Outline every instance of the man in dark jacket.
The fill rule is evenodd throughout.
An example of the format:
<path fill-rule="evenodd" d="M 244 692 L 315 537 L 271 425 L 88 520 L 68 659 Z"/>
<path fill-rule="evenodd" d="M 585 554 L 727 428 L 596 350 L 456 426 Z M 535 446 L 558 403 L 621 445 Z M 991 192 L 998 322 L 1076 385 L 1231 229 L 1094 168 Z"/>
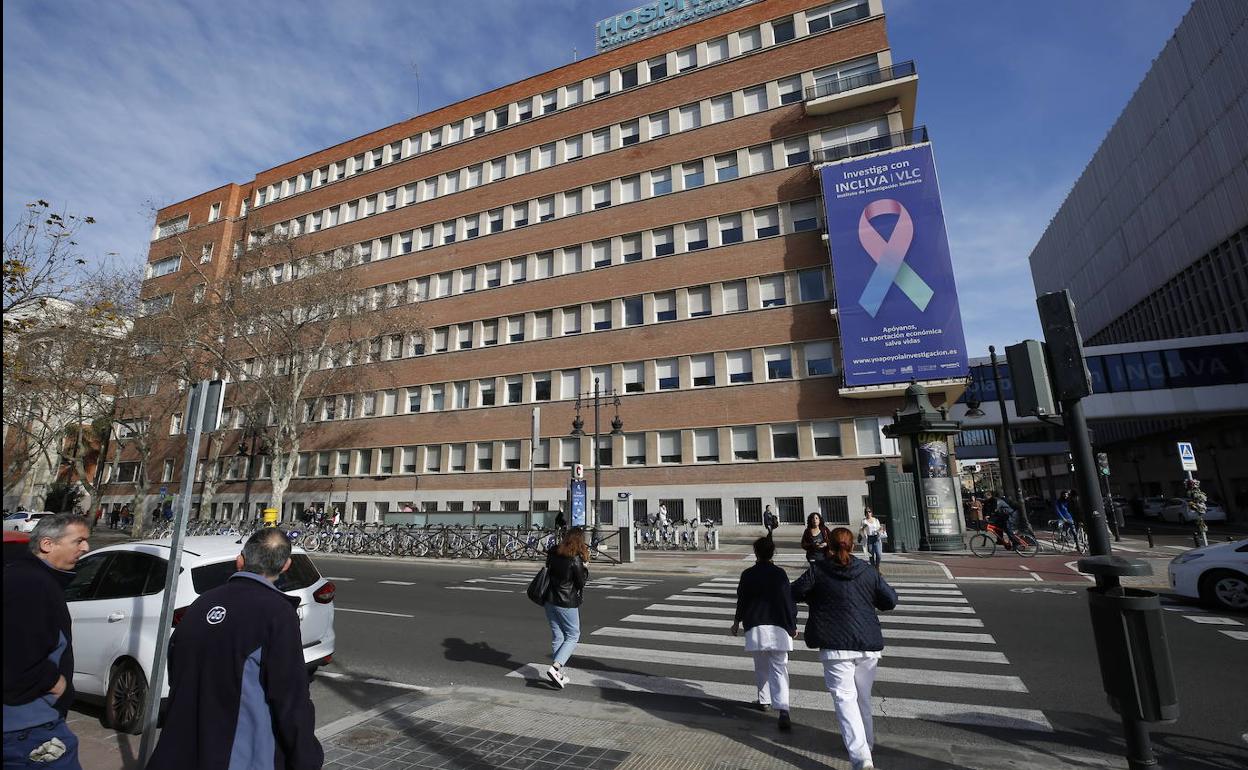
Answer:
<path fill-rule="evenodd" d="M 171 637 L 168 660 L 170 695 L 164 730 L 146 770 L 252 770 L 271 767 L 277 770 L 319 770 L 324 762 L 322 749 L 314 734 L 314 710 L 309 691 L 296 608 L 298 600 L 279 591 L 273 582 L 290 567 L 291 542 L 281 529 L 269 526 L 251 535 L 237 561 L 238 570 L 224 585 L 203 594 L 191 605 Z"/>
<path fill-rule="evenodd" d="M 32 532 L 28 551 L 4 565 L 3 713 L 3 759 L 5 767 L 39 767 L 54 770 L 80 770 L 76 738 L 65 723 L 65 714 L 74 700 L 73 675 L 72 625 L 64 594 L 65 587 L 72 581 L 77 560 L 89 550 L 89 523 L 83 515 L 63 513 L 41 519 Z"/>
<path fill-rule="evenodd" d="M 788 654 L 792 649 L 792 640 L 797 634 L 797 611 L 786 572 L 771 562 L 775 551 L 774 538 L 762 536 L 752 544 L 757 563 L 742 572 L 737 589 L 737 605 L 731 632 L 735 637 L 743 623 L 746 632 L 745 651 L 753 655 L 759 710 L 764 710 L 773 705 L 779 714 L 778 724 L 781 730 L 791 729 L 789 710 Z"/>

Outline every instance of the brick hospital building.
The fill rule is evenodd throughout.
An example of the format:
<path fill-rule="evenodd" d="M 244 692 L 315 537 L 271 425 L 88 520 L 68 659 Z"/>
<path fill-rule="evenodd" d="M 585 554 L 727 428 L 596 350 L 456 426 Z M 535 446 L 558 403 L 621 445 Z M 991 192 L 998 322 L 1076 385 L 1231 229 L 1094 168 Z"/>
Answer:
<path fill-rule="evenodd" d="M 324 403 L 313 419 L 362 420 L 361 439 L 348 446 L 306 446 L 281 513 L 285 520 L 322 503 L 342 508 L 348 519 L 375 521 L 410 504 L 417 511 L 527 510 L 531 462 L 535 511 L 560 509 L 572 464 L 584 463 L 593 499 L 592 438 L 571 435 L 576 395 L 599 387 L 620 397 L 602 405 L 601 520 L 620 520 L 617 492 L 631 492 L 633 513 L 654 512 L 662 502 L 672 516 L 712 518 L 725 524 L 756 523 L 768 504 L 788 523 L 820 510 L 830 522 L 857 523 L 867 490 L 864 469 L 897 455 L 896 445 L 882 435 L 906 385 L 845 389 L 816 164 L 927 140 L 915 123 L 916 67 L 890 50 L 881 0 L 766 0 L 722 4 L 723 10 L 259 172 L 251 182 L 227 185 L 160 210 L 142 296 L 151 308 L 190 300 L 187 259 L 203 260 L 216 275 L 238 268 L 232 253 L 256 227 L 315 241 L 317 249 L 351 248 L 368 283 L 402 302 L 419 302 L 426 334 L 397 341 L 350 379 L 357 389 Z M 241 475 L 231 469 L 205 516 L 238 516 L 244 495 Z M 115 465 L 104 502 L 128 502 L 136 469 Z M 934 404 L 959 395 L 961 383 L 930 382 Z M 252 508 L 268 504 L 264 467 L 251 492 Z M 182 454 L 170 451 L 164 473 L 175 492 Z M 541 409 L 540 441 L 529 440 L 532 408 Z M 593 408 L 582 408 L 586 433 L 593 430 Z M 149 468 L 154 488 L 164 482 L 160 468 Z M 617 411 L 624 428 L 609 436 Z"/>

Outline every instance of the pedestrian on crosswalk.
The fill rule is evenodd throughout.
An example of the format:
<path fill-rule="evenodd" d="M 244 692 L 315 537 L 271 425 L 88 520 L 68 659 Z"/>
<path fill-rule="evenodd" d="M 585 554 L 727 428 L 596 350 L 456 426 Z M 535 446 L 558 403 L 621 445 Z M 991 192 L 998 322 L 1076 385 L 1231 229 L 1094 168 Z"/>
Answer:
<path fill-rule="evenodd" d="M 854 770 L 873 770 L 872 753 L 874 738 L 871 704 L 871 691 L 883 646 L 883 636 L 876 610 L 887 611 L 897 606 L 897 594 L 879 572 L 853 556 L 855 537 L 848 528 L 838 527 L 831 532 L 825 559 L 812 562 L 810 568 L 791 586 L 795 600 L 806 602 L 810 608 L 804 635 L 806 646 L 820 650 L 826 685 L 833 698 L 838 724 Z"/>
<path fill-rule="evenodd" d="M 807 560 L 811 562 L 824 558 L 824 551 L 830 541 L 831 531 L 824 523 L 819 513 L 812 513 L 807 517 L 807 524 L 802 536 L 801 545 L 805 551 Z"/>
<path fill-rule="evenodd" d="M 757 707 L 764 711 L 773 706 L 778 713 L 778 725 L 781 730 L 791 730 L 789 704 L 788 654 L 792 649 L 792 641 L 797 635 L 797 611 L 786 572 L 771 562 L 775 549 L 774 539 L 762 536 L 752 544 L 757 563 L 742 572 L 738 585 L 736 612 L 731 632 L 735 637 L 743 624 L 745 629 L 745 650 L 753 656 L 758 698 Z"/>
<path fill-rule="evenodd" d="M 549 590 L 544 608 L 551 629 L 553 663 L 546 672 L 546 676 L 557 688 L 562 689 L 570 682 L 563 669 L 579 641 L 580 633 L 579 609 L 589 574 L 587 563 L 591 556 L 581 527 L 576 527 L 566 532 L 559 544 L 551 547 L 547 554 L 546 565 L 549 577 Z"/>

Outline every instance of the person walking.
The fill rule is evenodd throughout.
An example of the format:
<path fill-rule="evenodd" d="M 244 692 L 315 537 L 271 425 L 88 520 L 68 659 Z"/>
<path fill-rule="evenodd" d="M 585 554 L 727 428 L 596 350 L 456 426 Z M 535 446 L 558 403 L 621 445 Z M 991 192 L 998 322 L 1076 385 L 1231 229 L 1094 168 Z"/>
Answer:
<path fill-rule="evenodd" d="M 878 662 L 884 646 L 881 628 L 876 612 L 892 610 L 897 604 L 897 594 L 879 572 L 853 556 L 854 536 L 848 528 L 839 527 L 832 531 L 825 559 L 817 561 L 791 586 L 794 600 L 808 603 L 810 609 L 804 634 L 807 647 L 820 650 L 826 685 L 834 701 L 836 717 L 853 770 L 873 770 L 872 751 L 874 743 L 871 692 Z"/>
<path fill-rule="evenodd" d="M 583 599 L 583 590 L 589 578 L 588 561 L 591 556 L 581 527 L 575 527 L 565 533 L 561 542 L 548 551 L 546 562 L 550 586 L 544 606 L 547 619 L 551 628 L 553 664 L 546 671 L 546 678 L 560 690 L 571 682 L 563 670 L 579 640 L 580 634 L 579 610 Z"/>
<path fill-rule="evenodd" d="M 206 770 L 222 768 L 320 770 L 324 761 L 323 749 L 315 736 L 315 717 L 303 654 L 296 598 L 281 592 L 274 583 L 291 565 L 291 544 L 283 529 L 265 526 L 251 535 L 236 560 L 237 571 L 222 585 L 206 592 L 192 603 L 170 637 L 168 659 L 170 694 L 164 726 L 146 770 Z"/>
<path fill-rule="evenodd" d="M 781 730 L 791 730 L 789 710 L 788 654 L 797 635 L 797 612 L 785 571 L 771 562 L 775 551 L 774 538 L 762 537 L 753 542 L 756 564 L 742 572 L 738 585 L 736 610 L 731 632 L 735 637 L 743 624 L 745 629 L 745 651 L 752 655 L 758 696 L 756 706 L 764 711 L 773 706 L 778 713 L 778 725 Z"/>
<path fill-rule="evenodd" d="M 820 514 L 812 512 L 807 518 L 806 526 L 801 541 L 801 546 L 806 553 L 807 562 L 813 562 L 823 558 L 826 545 L 830 542 L 831 531 L 823 522 Z"/>
<path fill-rule="evenodd" d="M 883 522 L 874 517 L 872 508 L 868 506 L 864 510 L 864 518 L 859 531 L 858 542 L 862 544 L 864 537 L 871 565 L 878 568 L 882 560 L 882 543 L 887 537 L 887 532 Z"/>
<path fill-rule="evenodd" d="M 47 768 L 51 770 L 82 770 L 78 757 L 78 740 L 65 722 L 66 714 L 75 697 L 72 623 L 64 594 L 79 558 L 89 551 L 89 526 L 86 517 L 77 514 L 61 513 L 41 519 L 32 531 L 27 550 L 4 564 L 3 685 L 3 768 Z"/>
<path fill-rule="evenodd" d="M 764 525 L 766 527 L 769 537 L 774 535 L 774 530 L 779 527 L 779 517 L 772 509 L 770 505 L 766 505 L 762 516 Z"/>

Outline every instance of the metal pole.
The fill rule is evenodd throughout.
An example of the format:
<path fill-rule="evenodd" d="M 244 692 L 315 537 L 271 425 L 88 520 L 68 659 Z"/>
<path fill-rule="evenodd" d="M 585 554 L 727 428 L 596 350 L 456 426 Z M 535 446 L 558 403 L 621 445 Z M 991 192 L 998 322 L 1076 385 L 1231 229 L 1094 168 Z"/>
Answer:
<path fill-rule="evenodd" d="M 151 669 L 151 680 L 145 697 L 144 726 L 139 750 L 140 766 L 146 766 L 155 747 L 154 742 L 164 681 L 168 645 L 171 631 L 177 581 L 179 574 L 183 539 L 185 532 L 194 480 L 194 469 L 197 462 L 200 428 L 203 423 L 208 386 L 206 381 L 194 386 L 190 396 L 190 404 L 194 407 L 187 410 L 187 418 L 191 423 L 187 428 L 187 443 L 178 509 L 176 513 L 169 560 L 167 568 L 153 665 Z"/>
<path fill-rule="evenodd" d="M 587 516 L 587 523 L 596 527 L 600 504 L 600 424 L 600 399 L 599 378 L 595 377 L 594 384 L 594 477 L 595 488 L 594 507 L 592 518 Z"/>
<path fill-rule="evenodd" d="M 989 349 L 994 381 L 999 409 L 1001 414 L 1006 462 L 1008 466 L 1009 478 L 1003 478 L 1003 483 L 1009 483 L 1016 500 L 1025 523 L 1029 523 L 1024 499 L 1019 481 L 1017 462 L 1015 456 L 1010 424 L 998 369 L 998 361 L 994 345 L 990 345 Z"/>
<path fill-rule="evenodd" d="M 908 436 L 912 451 L 913 473 L 913 484 L 915 491 L 917 519 L 920 531 L 919 551 L 925 551 L 930 550 L 930 544 L 928 536 L 927 517 L 925 499 L 923 491 L 921 474 L 922 460 L 919 445 L 919 435 Z"/>
<path fill-rule="evenodd" d="M 245 494 L 243 503 L 244 517 L 250 517 L 251 513 L 249 506 L 253 472 L 253 464 L 256 451 L 256 441 L 258 437 L 257 433 L 251 432 L 251 444 L 250 453 L 247 458 L 245 478 Z M 244 522 L 248 519 L 244 518 Z"/>
<path fill-rule="evenodd" d="M 528 521 L 530 528 L 533 524 L 534 506 L 535 471 L 533 461 L 536 448 L 539 439 L 538 435 L 539 431 L 540 407 L 534 407 L 531 412 L 531 433 L 529 465 L 529 492 Z"/>

